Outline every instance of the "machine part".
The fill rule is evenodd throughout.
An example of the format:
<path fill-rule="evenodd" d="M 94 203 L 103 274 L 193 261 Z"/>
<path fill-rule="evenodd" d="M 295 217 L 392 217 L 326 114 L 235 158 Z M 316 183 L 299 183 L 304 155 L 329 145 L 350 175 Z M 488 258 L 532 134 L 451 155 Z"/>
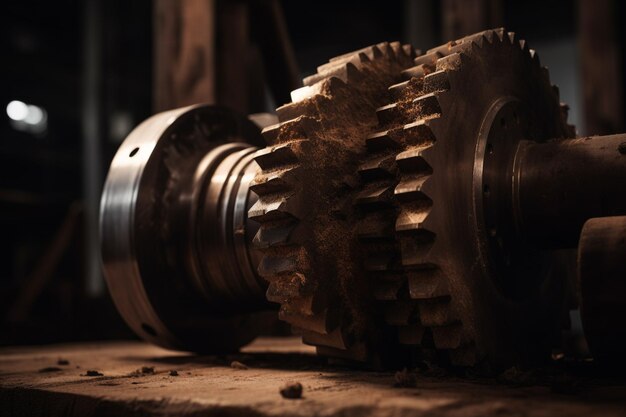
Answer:
<path fill-rule="evenodd" d="M 178 110 L 153 117 L 131 133 L 113 161 L 103 196 L 101 219 L 105 273 L 118 309 L 137 333 L 163 346 L 205 351 L 233 350 L 252 338 L 257 330 L 257 311 L 269 308 L 264 299 L 280 304 L 279 317 L 301 331 L 305 342 L 316 345 L 320 354 L 384 365 L 392 358 L 407 364 L 410 356 L 430 352 L 454 365 L 483 365 L 494 368 L 546 359 L 559 336 L 568 305 L 568 269 L 555 263 L 560 251 L 576 249 L 583 222 L 591 218 L 626 214 L 626 199 L 617 191 L 626 185 L 626 135 L 574 139 L 574 128 L 566 123 L 566 110 L 534 51 L 512 34 L 500 29 L 486 31 L 433 49 L 416 57 L 412 47 L 388 42 L 332 59 L 304 82 L 306 86 L 291 93 L 293 102 L 277 109 L 279 123 L 265 128 L 266 149 L 255 125 L 223 109 L 205 106 Z M 596 262 L 582 235 L 581 270 Z M 612 261 L 605 264 L 607 276 L 619 270 Z M 598 352 L 603 352 L 602 336 L 594 335 Z M 606 245 L 613 245 L 614 236 L 604 232 Z M 581 163 L 592 169 L 581 177 Z"/>
<path fill-rule="evenodd" d="M 318 68 L 318 73 L 304 80 L 305 87 L 292 93 L 293 102 L 277 109 L 280 124 L 264 129 L 264 136 L 272 145 L 257 154 L 256 160 L 262 169 L 250 188 L 260 197 L 248 214 L 261 225 L 255 240 L 264 254 L 259 271 L 260 275 L 269 282 L 268 299 L 281 305 L 279 317 L 302 331 L 304 341 L 315 345 L 328 354 L 360 360 L 374 360 L 366 348 L 380 339 L 381 326 L 373 325 L 376 321 L 367 296 L 367 284 L 359 279 L 360 272 L 354 268 L 353 230 L 349 211 L 351 190 L 355 182 L 356 161 L 363 148 L 363 139 L 376 125 L 375 110 L 385 99 L 388 85 L 399 80 L 401 71 L 411 65 L 414 52 L 410 46 L 403 46 L 398 43 L 384 43 L 336 58 Z"/>
<path fill-rule="evenodd" d="M 613 368 L 626 366 L 624 355 L 624 347 L 626 343 L 626 328 L 622 322 L 625 315 L 624 295 L 626 292 L 626 216 L 594 218 L 587 221 L 582 229 L 578 251 L 579 285 L 581 304 L 581 315 L 586 338 L 591 351 L 600 364 Z M 618 151 L 612 147 L 611 151 Z"/>
<path fill-rule="evenodd" d="M 231 351 L 249 342 L 257 335 L 262 317 L 252 312 L 269 308 L 264 299 L 265 282 L 257 278 L 258 253 L 249 243 L 259 226 L 247 218 L 247 209 L 257 200 L 247 187 L 258 169 L 251 156 L 264 142 L 257 127 L 251 122 L 225 109 L 207 106 L 193 106 L 157 114 L 134 129 L 119 149 L 111 165 L 101 200 L 101 235 L 104 272 L 110 292 L 121 316 L 136 333 L 151 342 L 167 348 L 205 352 Z"/>
<path fill-rule="evenodd" d="M 564 283 L 551 279 L 549 257 L 537 250 L 535 243 L 520 238 L 515 207 L 516 195 L 511 183 L 517 152 L 523 142 L 539 142 L 573 136 L 574 130 L 563 119 L 557 91 L 550 85 L 546 70 L 540 66 L 537 55 L 511 33 L 497 30 L 483 32 L 433 49 L 415 59 L 415 66 L 404 71 L 405 81 L 390 87 L 396 101 L 378 109 L 380 129 L 368 138 L 368 157 L 359 170 L 364 184 L 356 204 L 370 208 L 361 216 L 365 231 L 360 238 L 366 244 L 374 239 L 376 244 L 370 252 L 377 254 L 375 298 L 385 301 L 387 322 L 398 327 L 399 342 L 409 344 L 433 343 L 436 349 L 448 351 L 453 364 L 474 364 L 486 358 L 491 365 L 529 360 L 533 356 L 545 355 L 559 330 L 565 299 Z M 378 249 L 380 240 L 386 241 L 386 252 Z"/>

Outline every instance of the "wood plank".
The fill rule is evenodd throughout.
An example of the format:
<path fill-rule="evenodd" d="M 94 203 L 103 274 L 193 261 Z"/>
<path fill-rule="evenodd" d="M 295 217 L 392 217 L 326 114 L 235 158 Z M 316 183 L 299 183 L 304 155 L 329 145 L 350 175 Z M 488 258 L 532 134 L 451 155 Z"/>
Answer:
<path fill-rule="evenodd" d="M 595 134 L 603 135 L 623 132 L 625 128 L 624 124 L 623 79 L 621 48 L 618 37 L 617 28 L 617 5 L 615 0 L 579 0 L 579 33 L 580 59 L 583 94 L 584 128 L 583 133 L 588 135 Z"/>
<path fill-rule="evenodd" d="M 158 112 L 197 103 L 215 103 L 217 98 L 216 83 L 216 43 L 215 0 L 156 0 L 154 6 L 154 111 Z"/>
<path fill-rule="evenodd" d="M 499 27 L 503 25 L 503 13 L 502 0 L 442 0 L 441 4 L 442 26 L 442 38 L 445 40 L 453 40 L 488 29 Z"/>
<path fill-rule="evenodd" d="M 461 377 L 430 372 L 416 372 L 415 387 L 395 388 L 396 379 L 393 372 L 364 372 L 338 366 L 331 367 L 321 358 L 314 356 L 313 349 L 292 338 L 261 338 L 236 355 L 200 356 L 170 351 L 138 342 L 112 342 L 5 348 L 0 349 L 0 415 L 22 416 L 37 415 L 64 416 L 167 416 L 312 416 L 475 416 L 502 415 L 547 416 L 626 416 L 626 382 L 574 377 L 562 372 L 525 373 L 513 370 L 498 378 Z M 303 399 L 289 400 L 281 397 L 279 390 L 285 383 L 298 381 L 304 386 Z M 230 366 L 234 359 L 246 365 L 249 369 L 237 369 Z M 84 376 L 87 370 L 99 371 L 101 376 Z M 58 364 L 59 359 L 67 360 L 69 364 Z M 170 371 L 176 371 L 179 376 L 171 376 Z"/>

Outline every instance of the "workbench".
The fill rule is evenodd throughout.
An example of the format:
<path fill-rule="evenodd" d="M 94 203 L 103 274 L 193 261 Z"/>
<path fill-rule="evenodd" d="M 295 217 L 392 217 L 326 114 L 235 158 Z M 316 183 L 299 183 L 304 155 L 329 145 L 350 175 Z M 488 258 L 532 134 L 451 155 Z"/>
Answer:
<path fill-rule="evenodd" d="M 626 416 L 626 380 L 550 374 L 539 376 L 513 369 L 497 377 L 481 377 L 449 373 L 434 368 L 410 373 L 408 381 L 393 372 L 371 372 L 330 365 L 323 359 L 315 356 L 313 348 L 301 344 L 297 338 L 260 338 L 237 355 L 203 356 L 169 351 L 140 342 L 111 342 L 0 348 L 0 416 L 244 416 L 249 417 L 272 416 L 493 416 Z M 279 392 L 282 385 L 300 382 L 304 388 L 301 399 L 283 398 Z"/>

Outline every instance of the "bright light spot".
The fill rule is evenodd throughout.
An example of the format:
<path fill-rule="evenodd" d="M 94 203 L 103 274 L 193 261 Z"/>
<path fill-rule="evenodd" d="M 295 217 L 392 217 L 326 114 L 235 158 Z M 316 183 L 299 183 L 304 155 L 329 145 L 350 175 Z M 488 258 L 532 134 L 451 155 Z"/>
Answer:
<path fill-rule="evenodd" d="M 42 108 L 35 105 L 27 104 L 17 100 L 13 100 L 7 105 L 6 110 L 8 116 L 11 120 L 11 125 L 17 130 L 28 132 L 39 135 L 45 133 L 47 126 L 47 112 Z"/>
<path fill-rule="evenodd" d="M 16 121 L 22 121 L 28 116 L 29 110 L 27 105 L 23 102 L 17 100 L 13 100 L 7 105 L 6 110 L 8 117 Z"/>
<path fill-rule="evenodd" d="M 32 105 L 28 105 L 27 108 L 28 109 L 26 117 L 22 120 L 26 123 L 32 125 L 37 125 L 41 123 L 44 119 L 44 112 L 42 108 Z"/>

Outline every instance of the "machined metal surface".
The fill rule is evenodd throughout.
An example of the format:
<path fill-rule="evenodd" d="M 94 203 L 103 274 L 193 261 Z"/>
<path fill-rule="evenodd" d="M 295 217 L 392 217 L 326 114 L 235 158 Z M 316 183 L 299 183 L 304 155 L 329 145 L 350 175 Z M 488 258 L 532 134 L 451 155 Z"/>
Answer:
<path fill-rule="evenodd" d="M 112 163 L 101 200 L 101 233 L 103 265 L 108 286 L 119 311 L 131 328 L 140 336 L 164 347 L 205 351 L 231 350 L 248 342 L 256 335 L 257 316 L 249 311 L 268 309 L 263 296 L 264 283 L 256 274 L 257 254 L 250 243 L 257 226 L 246 218 L 247 209 L 255 200 L 247 187 L 257 168 L 251 157 L 257 147 L 264 145 L 259 130 L 253 123 L 225 109 L 201 105 L 165 112 L 152 117 L 137 127 L 122 144 Z M 234 308 L 233 300 L 243 303 Z"/>
<path fill-rule="evenodd" d="M 624 340 L 624 331 L 607 335 L 621 309 L 614 294 L 623 295 L 622 244 L 626 235 L 622 216 L 626 214 L 626 135 L 576 138 L 558 94 L 536 52 L 514 34 L 497 28 L 469 36 L 419 54 L 409 44 L 383 43 L 331 59 L 292 94 L 293 102 L 277 108 L 278 122 L 260 131 L 253 123 L 220 107 L 200 106 L 163 113 L 141 124 L 123 144 L 112 164 L 102 200 L 101 223 L 105 274 L 116 305 L 130 326 L 149 341 L 171 348 L 216 352 L 236 349 L 258 334 L 261 312 L 278 303 L 278 317 L 292 325 L 321 354 L 380 366 L 413 364 L 427 356 L 451 365 L 477 365 L 490 370 L 545 360 L 557 345 L 571 305 L 572 282 L 557 250 L 578 248 L 583 320 L 599 358 L 616 355 L 613 345 Z"/>
<path fill-rule="evenodd" d="M 624 356 L 624 347 L 626 343 L 626 327 L 623 323 L 626 312 L 624 297 L 626 293 L 626 216 L 608 216 L 610 217 L 593 218 L 586 221 L 582 229 L 578 251 L 578 263 L 579 287 L 581 299 L 581 316 L 587 341 L 594 356 L 606 368 L 623 368 L 626 364 Z"/>

